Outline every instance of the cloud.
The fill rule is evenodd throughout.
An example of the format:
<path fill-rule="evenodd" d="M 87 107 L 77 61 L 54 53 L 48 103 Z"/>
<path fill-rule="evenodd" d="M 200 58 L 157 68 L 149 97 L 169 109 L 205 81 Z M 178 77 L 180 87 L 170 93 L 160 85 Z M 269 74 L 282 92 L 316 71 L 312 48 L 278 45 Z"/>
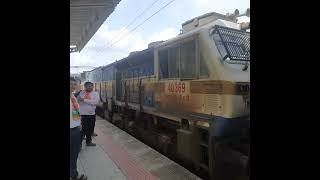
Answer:
<path fill-rule="evenodd" d="M 128 56 L 130 52 L 135 51 L 139 51 L 147 48 L 149 43 L 156 41 L 165 40 L 169 39 L 176 36 L 179 32 L 174 28 L 167 28 L 162 30 L 147 37 L 142 36 L 140 33 L 134 32 L 129 34 L 120 40 L 121 37 L 128 33 L 128 30 L 123 28 L 116 30 L 109 30 L 108 25 L 102 25 L 101 27 L 94 36 L 80 53 L 70 53 L 70 66 L 94 66 L 96 67 L 106 65 L 123 58 Z M 72 73 L 80 72 L 89 69 L 79 68 L 77 69 L 71 69 Z M 117 38 L 113 38 L 119 34 L 120 34 Z M 109 46 L 113 43 L 113 46 Z M 121 40 L 118 42 L 116 41 Z"/>

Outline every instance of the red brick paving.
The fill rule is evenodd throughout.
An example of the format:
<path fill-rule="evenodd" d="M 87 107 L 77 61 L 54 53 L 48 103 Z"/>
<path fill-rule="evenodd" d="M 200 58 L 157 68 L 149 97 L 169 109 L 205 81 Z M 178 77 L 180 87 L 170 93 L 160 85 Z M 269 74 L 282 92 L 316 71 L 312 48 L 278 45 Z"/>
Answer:
<path fill-rule="evenodd" d="M 159 180 L 159 178 L 153 175 L 146 169 L 140 164 L 136 161 L 134 157 L 128 153 L 128 151 L 116 143 L 113 142 L 112 139 L 109 134 L 105 134 L 97 128 L 96 127 L 95 131 L 98 135 L 95 139 L 97 144 L 101 146 L 103 149 L 109 156 L 117 165 L 119 168 L 128 179 L 129 180 Z"/>

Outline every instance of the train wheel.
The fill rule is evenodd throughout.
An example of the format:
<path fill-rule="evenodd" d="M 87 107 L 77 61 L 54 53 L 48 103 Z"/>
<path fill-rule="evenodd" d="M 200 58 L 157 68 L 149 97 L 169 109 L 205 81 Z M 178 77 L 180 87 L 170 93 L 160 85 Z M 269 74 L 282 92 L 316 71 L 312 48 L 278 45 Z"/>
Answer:
<path fill-rule="evenodd" d="M 184 119 L 182 119 L 181 122 L 181 128 L 187 130 L 189 130 L 190 127 L 189 122 L 188 120 Z"/>

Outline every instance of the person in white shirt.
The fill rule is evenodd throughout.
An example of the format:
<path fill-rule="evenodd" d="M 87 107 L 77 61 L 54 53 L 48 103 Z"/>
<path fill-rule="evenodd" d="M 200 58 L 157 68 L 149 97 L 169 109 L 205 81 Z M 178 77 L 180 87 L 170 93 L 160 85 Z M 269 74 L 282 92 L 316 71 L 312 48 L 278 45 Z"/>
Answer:
<path fill-rule="evenodd" d="M 81 139 L 83 139 L 85 134 L 86 138 L 86 145 L 89 146 L 96 146 L 96 144 L 92 142 L 92 135 L 94 131 L 95 124 L 96 118 L 96 106 L 99 101 L 99 95 L 97 92 L 93 91 L 93 83 L 89 82 L 87 82 L 83 85 L 85 86 L 85 90 L 80 92 L 78 96 L 77 97 L 80 107 L 81 120 L 82 128 L 81 135 Z"/>
<path fill-rule="evenodd" d="M 77 161 L 80 149 L 81 138 L 80 133 L 80 118 L 79 105 L 77 102 L 77 100 L 73 94 L 73 93 L 76 88 L 76 81 L 74 78 L 70 77 L 70 179 L 73 180 L 86 180 L 88 177 L 82 174 L 80 176 L 77 170 Z"/>

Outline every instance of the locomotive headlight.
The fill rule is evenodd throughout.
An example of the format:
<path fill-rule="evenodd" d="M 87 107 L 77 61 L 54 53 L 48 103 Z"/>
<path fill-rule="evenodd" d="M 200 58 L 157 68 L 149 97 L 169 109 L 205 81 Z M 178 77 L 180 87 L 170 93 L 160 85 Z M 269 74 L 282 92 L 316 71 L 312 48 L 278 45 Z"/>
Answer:
<path fill-rule="evenodd" d="M 242 95 L 243 101 L 245 108 L 246 109 L 250 111 L 250 84 L 246 82 L 247 83 L 237 83 L 237 89 L 236 87 L 237 93 L 238 95 Z"/>
<path fill-rule="evenodd" d="M 246 83 L 238 83 L 237 86 L 237 92 L 241 94 L 249 94 L 250 90 L 250 84 Z"/>
<path fill-rule="evenodd" d="M 246 97 L 245 99 L 244 97 L 245 103 L 245 107 L 248 109 L 250 109 L 250 97 Z"/>

